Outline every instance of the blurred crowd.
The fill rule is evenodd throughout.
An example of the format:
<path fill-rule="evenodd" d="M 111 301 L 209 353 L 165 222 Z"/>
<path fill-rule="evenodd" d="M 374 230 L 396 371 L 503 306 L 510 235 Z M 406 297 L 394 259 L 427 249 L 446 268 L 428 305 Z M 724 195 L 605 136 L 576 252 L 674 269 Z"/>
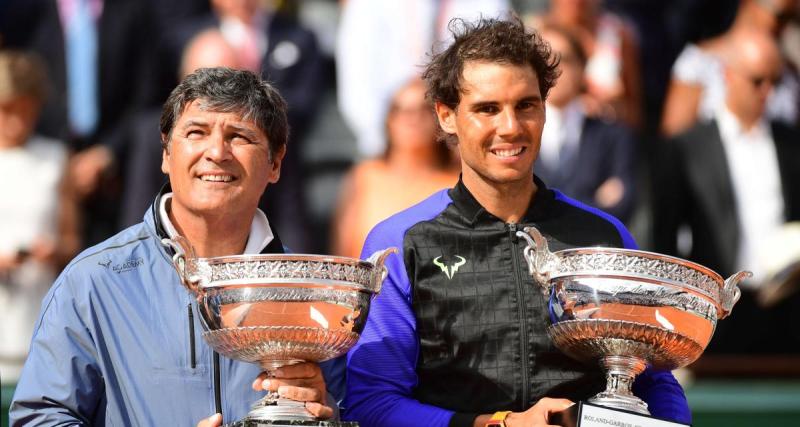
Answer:
<path fill-rule="evenodd" d="M 666 2 L 627 0 L 0 0 L 0 331 L 0 374 L 12 383 L 23 360 L 41 299 L 57 273 L 80 251 L 139 221 L 166 180 L 162 172 L 159 121 L 162 103 L 180 79 L 200 67 L 224 66 L 255 71 L 273 83 L 288 102 L 291 136 L 280 182 L 265 193 L 261 206 L 292 251 L 359 256 L 366 233 L 381 220 L 458 181 L 460 163 L 441 136 L 418 73 L 428 51 L 447 45 L 451 19 L 517 14 L 560 54 L 561 75 L 548 100 L 541 152 L 534 170 L 549 186 L 619 217 L 633 231 L 641 248 L 688 258 L 727 276 L 744 269 L 754 272 L 732 317 L 721 323 L 709 352 L 740 354 L 800 354 L 800 325 L 791 315 L 799 310 L 800 216 L 800 4 L 795 0 L 677 0 Z"/>

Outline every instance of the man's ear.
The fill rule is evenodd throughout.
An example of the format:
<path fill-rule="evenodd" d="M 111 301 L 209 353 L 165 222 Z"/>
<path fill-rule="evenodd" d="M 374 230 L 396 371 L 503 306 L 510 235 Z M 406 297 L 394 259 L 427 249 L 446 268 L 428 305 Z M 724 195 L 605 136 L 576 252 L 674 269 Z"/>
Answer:
<path fill-rule="evenodd" d="M 273 184 L 279 181 L 280 175 L 281 166 L 287 150 L 286 145 L 283 145 L 279 150 L 272 155 L 272 160 L 270 174 L 268 182 Z"/>
<path fill-rule="evenodd" d="M 439 124 L 442 130 L 446 133 L 452 135 L 456 134 L 456 111 L 448 106 L 440 102 L 435 102 L 435 110 Z"/>
<path fill-rule="evenodd" d="M 168 136 L 164 134 L 161 134 L 162 150 L 162 162 L 161 169 L 164 174 L 169 175 L 169 145 Z"/>

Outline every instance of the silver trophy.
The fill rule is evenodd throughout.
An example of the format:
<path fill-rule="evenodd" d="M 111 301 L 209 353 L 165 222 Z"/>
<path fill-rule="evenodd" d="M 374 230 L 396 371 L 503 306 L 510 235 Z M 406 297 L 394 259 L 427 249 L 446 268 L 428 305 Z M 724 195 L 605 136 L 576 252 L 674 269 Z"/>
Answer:
<path fill-rule="evenodd" d="M 204 339 L 215 351 L 229 358 L 258 364 L 268 373 L 276 368 L 305 361 L 322 362 L 345 354 L 357 341 L 365 325 L 371 300 L 377 294 L 386 275 L 384 264 L 386 257 L 397 250 L 392 248 L 377 252 L 367 260 L 322 255 L 290 254 L 246 255 L 198 259 L 186 238 L 178 237 L 161 241 L 174 250 L 173 263 L 183 283 L 197 298 Z M 356 426 L 356 423 L 317 421 L 305 408 L 304 403 L 281 398 L 275 393 L 269 393 L 256 403 L 240 425 L 293 426 L 297 425 Z"/>
<path fill-rule="evenodd" d="M 549 251 L 547 241 L 537 229 L 530 227 L 517 234 L 529 243 L 523 252 L 531 274 L 549 298 L 548 306 L 551 323 L 547 332 L 557 347 L 572 358 L 588 363 L 599 363 L 606 373 L 606 390 L 589 399 L 590 404 L 648 415 L 647 404 L 633 394 L 631 388 L 635 377 L 649 365 L 657 369 L 671 370 L 688 365 L 700 356 L 711 339 L 718 320 L 727 317 L 740 296 L 739 282 L 751 276 L 750 272 L 739 272 L 725 280 L 712 270 L 690 261 L 646 251 L 599 247 L 576 248 L 553 252 Z"/>

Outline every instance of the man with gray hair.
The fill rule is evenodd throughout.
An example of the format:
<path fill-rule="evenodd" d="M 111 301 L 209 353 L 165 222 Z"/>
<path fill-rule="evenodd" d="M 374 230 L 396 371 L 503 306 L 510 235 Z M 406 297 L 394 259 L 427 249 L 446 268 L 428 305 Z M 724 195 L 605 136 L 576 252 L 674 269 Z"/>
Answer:
<path fill-rule="evenodd" d="M 169 176 L 169 183 L 147 211 L 142 222 L 81 253 L 66 267 L 44 300 L 27 361 L 11 406 L 11 424 L 190 425 L 214 413 L 219 414 L 203 421 L 202 425 L 218 425 L 224 421 L 241 419 L 266 386 L 283 397 L 305 402 L 310 413 L 324 419 L 334 414 L 326 402 L 326 387 L 320 367 L 309 363 L 281 368 L 267 384 L 256 365 L 220 358 L 201 340 L 195 339 L 202 331 L 193 313 L 198 311 L 195 298 L 181 285 L 171 263 L 172 253 L 161 244 L 162 238 L 184 235 L 201 258 L 238 254 L 283 253 L 285 248 L 257 203 L 267 186 L 278 181 L 288 136 L 285 101 L 275 89 L 250 72 L 219 68 L 202 68 L 187 77 L 172 91 L 161 116 L 162 171 Z"/>

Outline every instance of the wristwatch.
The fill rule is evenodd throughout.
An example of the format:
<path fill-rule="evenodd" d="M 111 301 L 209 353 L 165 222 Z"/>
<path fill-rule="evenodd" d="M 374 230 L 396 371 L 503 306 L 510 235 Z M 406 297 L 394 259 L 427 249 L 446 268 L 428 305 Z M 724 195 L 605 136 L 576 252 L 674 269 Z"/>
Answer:
<path fill-rule="evenodd" d="M 498 427 L 506 427 L 505 420 L 512 411 L 500 411 L 494 413 L 490 419 L 485 425 L 485 427 L 495 426 Z"/>

